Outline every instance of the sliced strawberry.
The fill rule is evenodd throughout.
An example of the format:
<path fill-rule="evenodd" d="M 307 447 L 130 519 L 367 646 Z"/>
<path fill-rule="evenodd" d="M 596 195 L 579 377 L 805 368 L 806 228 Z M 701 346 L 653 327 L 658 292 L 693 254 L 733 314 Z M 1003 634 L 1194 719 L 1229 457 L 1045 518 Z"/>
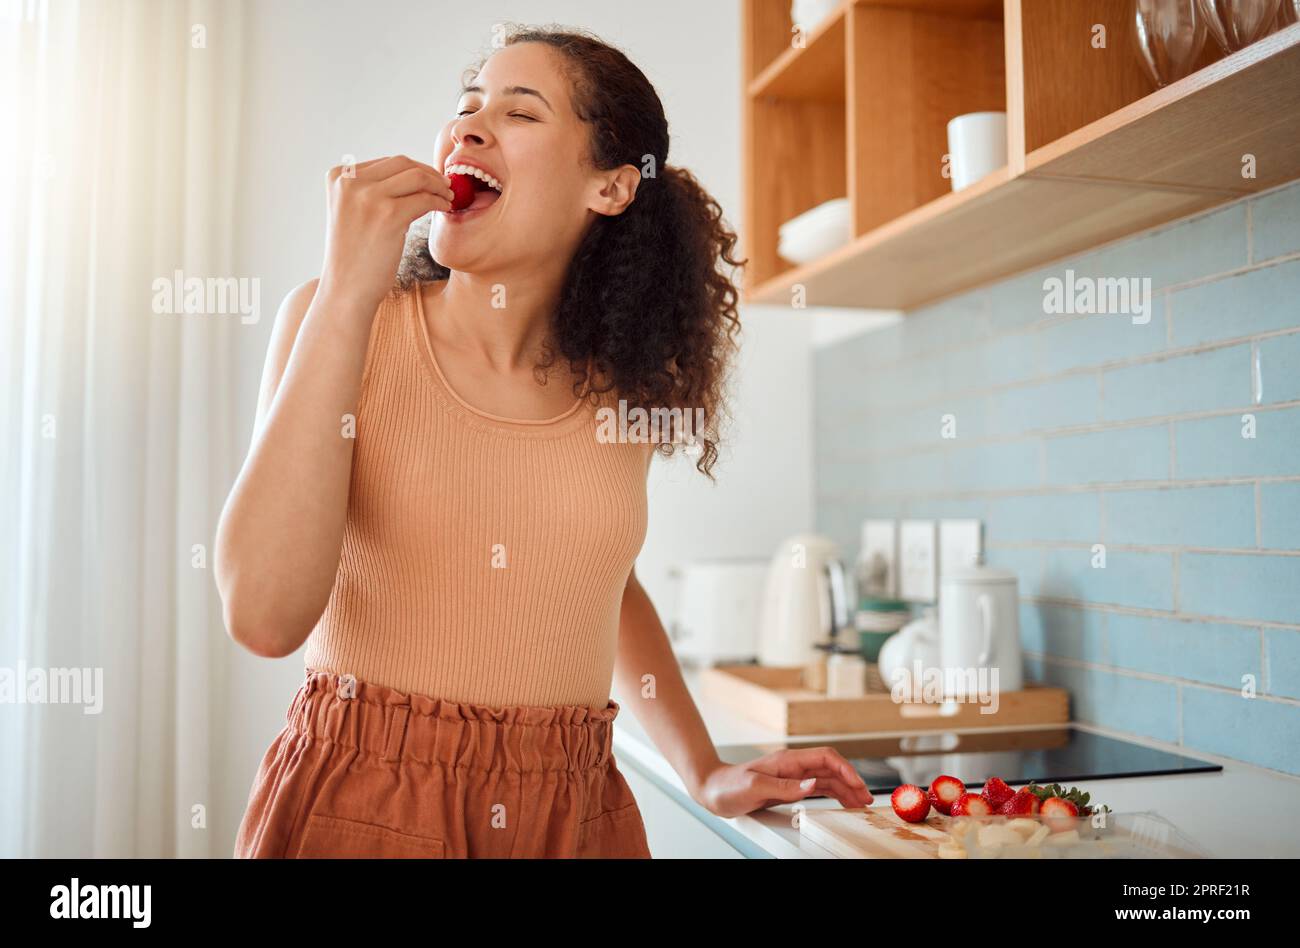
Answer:
<path fill-rule="evenodd" d="M 1039 813 L 1040 817 L 1049 827 L 1053 833 L 1068 831 L 1076 826 L 1075 822 L 1079 814 L 1078 807 L 1072 802 L 1064 798 L 1053 796 L 1042 802 Z"/>
<path fill-rule="evenodd" d="M 470 205 L 474 199 L 476 177 L 463 174 L 453 174 L 448 177 L 448 181 L 453 191 L 454 197 L 451 206 L 453 210 L 462 210 Z"/>
<path fill-rule="evenodd" d="M 1014 796 L 1015 791 L 1010 787 L 999 777 L 992 777 L 985 783 L 982 794 L 994 812 L 999 811 L 1004 804 Z"/>
<path fill-rule="evenodd" d="M 974 817 L 991 815 L 992 810 L 986 798 L 979 794 L 964 791 L 951 805 L 950 815 L 954 817 L 963 816 L 970 816 Z"/>
<path fill-rule="evenodd" d="M 1005 802 L 998 812 L 1010 816 L 1029 816 L 1037 814 L 1040 808 L 1040 801 L 1038 797 L 1026 788 L 1015 792 L 1013 796 Z"/>
<path fill-rule="evenodd" d="M 905 821 L 911 823 L 918 823 L 925 819 L 930 810 L 930 802 L 925 791 L 915 785 L 905 784 L 895 789 L 891 797 L 891 804 L 896 814 Z"/>
<path fill-rule="evenodd" d="M 936 811 L 945 815 L 950 815 L 952 803 L 966 791 L 965 785 L 957 778 L 942 774 L 931 783 L 928 793 L 928 798 L 930 803 Z"/>

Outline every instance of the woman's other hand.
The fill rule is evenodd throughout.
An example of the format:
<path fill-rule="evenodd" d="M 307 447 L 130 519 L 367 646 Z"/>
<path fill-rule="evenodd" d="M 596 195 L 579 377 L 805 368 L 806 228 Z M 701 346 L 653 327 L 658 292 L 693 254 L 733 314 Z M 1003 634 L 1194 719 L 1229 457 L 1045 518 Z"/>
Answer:
<path fill-rule="evenodd" d="M 738 765 L 720 765 L 706 775 L 695 796 L 698 802 L 711 812 L 721 817 L 734 817 L 777 804 L 797 802 L 812 796 L 832 796 L 845 807 L 867 806 L 874 800 L 862 779 L 843 756 L 831 748 L 823 747 L 777 751 L 747 763 Z"/>

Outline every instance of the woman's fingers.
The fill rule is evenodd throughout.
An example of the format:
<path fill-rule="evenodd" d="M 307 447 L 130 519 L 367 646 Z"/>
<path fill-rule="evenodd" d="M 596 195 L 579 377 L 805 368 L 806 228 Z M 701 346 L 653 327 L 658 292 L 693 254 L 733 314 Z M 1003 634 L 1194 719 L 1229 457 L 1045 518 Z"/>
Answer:
<path fill-rule="evenodd" d="M 451 209 L 451 199 L 440 194 L 434 194 L 424 191 L 394 199 L 395 205 L 401 218 L 409 224 L 433 211 L 445 211 Z"/>
<path fill-rule="evenodd" d="M 818 775 L 814 790 L 814 794 L 834 797 L 843 807 L 852 808 L 867 806 L 873 801 L 870 793 L 863 788 L 853 787 L 837 776 Z"/>
<path fill-rule="evenodd" d="M 852 787 L 839 778 L 834 776 L 822 777 L 811 775 L 802 779 L 773 777 L 759 773 L 751 786 L 746 811 L 786 803 L 793 803 L 815 796 L 831 796 L 845 808 L 865 807 L 871 803 L 871 795 L 863 789 Z"/>
<path fill-rule="evenodd" d="M 850 784 L 864 785 L 862 778 L 848 761 L 838 752 L 827 746 L 812 748 L 793 751 L 795 758 L 801 766 L 808 768 L 815 768 L 820 767 L 837 772 Z"/>
<path fill-rule="evenodd" d="M 354 171 L 358 172 L 367 170 L 380 163 L 390 161 L 393 156 L 384 156 L 377 158 L 370 159 L 360 162 L 355 162 L 350 166 Z"/>
<path fill-rule="evenodd" d="M 766 759 L 775 767 L 775 773 L 785 776 L 798 772 L 823 770 L 835 772 L 844 779 L 847 785 L 865 787 L 865 783 L 852 765 L 838 752 L 826 745 L 812 748 L 790 749 L 777 752 Z"/>
<path fill-rule="evenodd" d="M 752 808 L 759 808 L 777 803 L 796 802 L 816 793 L 817 778 L 813 776 L 799 779 L 774 776 L 757 771 L 751 771 L 752 777 L 748 791 L 750 795 L 749 802 Z"/>
<path fill-rule="evenodd" d="M 755 775 L 751 790 L 763 798 L 758 806 L 768 806 L 774 803 L 792 802 L 817 794 L 832 796 L 845 807 L 862 807 L 873 803 L 873 797 L 859 774 L 841 754 L 829 747 L 817 747 L 777 751 L 748 765 L 751 773 Z M 810 787 L 802 786 L 806 781 L 813 781 Z"/>
<path fill-rule="evenodd" d="M 357 177 L 365 180 L 380 181 L 414 168 L 421 168 L 436 175 L 441 173 L 433 166 L 415 160 L 405 155 L 398 155 L 365 163 L 364 167 L 357 165 Z"/>
<path fill-rule="evenodd" d="M 369 169 L 381 162 L 389 161 L 391 159 L 385 158 L 370 159 L 362 162 L 336 166 L 330 169 L 327 177 L 331 183 L 342 177 L 353 178 L 363 177 Z"/>
<path fill-rule="evenodd" d="M 444 196 L 448 201 L 454 200 L 454 194 L 446 178 L 440 174 L 425 166 L 415 166 L 399 172 L 383 180 L 377 185 L 384 194 L 395 198 L 423 192 Z"/>

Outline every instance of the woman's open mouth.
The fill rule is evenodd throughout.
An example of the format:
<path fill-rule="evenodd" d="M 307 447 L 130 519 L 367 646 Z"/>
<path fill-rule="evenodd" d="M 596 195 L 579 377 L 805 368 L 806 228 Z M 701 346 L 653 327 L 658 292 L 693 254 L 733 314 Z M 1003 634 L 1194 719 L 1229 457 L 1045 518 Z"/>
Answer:
<path fill-rule="evenodd" d="M 461 163 L 456 163 L 446 167 L 445 173 L 455 195 L 451 211 L 443 212 L 453 217 L 458 217 L 486 209 L 499 199 L 502 187 L 501 182 L 489 173 L 475 166 Z"/>

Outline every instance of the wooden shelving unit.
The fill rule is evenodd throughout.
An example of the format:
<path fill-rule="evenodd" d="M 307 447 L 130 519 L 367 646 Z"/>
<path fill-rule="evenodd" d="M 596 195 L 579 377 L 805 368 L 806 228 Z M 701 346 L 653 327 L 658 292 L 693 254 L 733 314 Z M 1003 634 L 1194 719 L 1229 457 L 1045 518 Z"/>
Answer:
<path fill-rule="evenodd" d="M 788 305 L 795 285 L 804 287 L 807 305 L 909 309 L 1300 177 L 1300 25 L 1292 26 L 1226 58 L 1209 42 L 1196 73 L 1154 93 L 1134 50 L 1129 0 L 847 0 L 796 49 L 786 0 L 742 0 L 745 98 L 745 186 L 746 300 Z M 957 193 L 942 174 L 947 122 L 955 115 L 986 109 L 1008 112 L 1008 166 Z M 850 199 L 853 241 L 823 258 L 797 268 L 776 254 L 779 224 L 837 196 Z M 1256 178 L 1241 175 L 1246 153 L 1255 158 Z M 1106 27 L 1105 47 L 1091 42 L 1097 23 Z"/>

